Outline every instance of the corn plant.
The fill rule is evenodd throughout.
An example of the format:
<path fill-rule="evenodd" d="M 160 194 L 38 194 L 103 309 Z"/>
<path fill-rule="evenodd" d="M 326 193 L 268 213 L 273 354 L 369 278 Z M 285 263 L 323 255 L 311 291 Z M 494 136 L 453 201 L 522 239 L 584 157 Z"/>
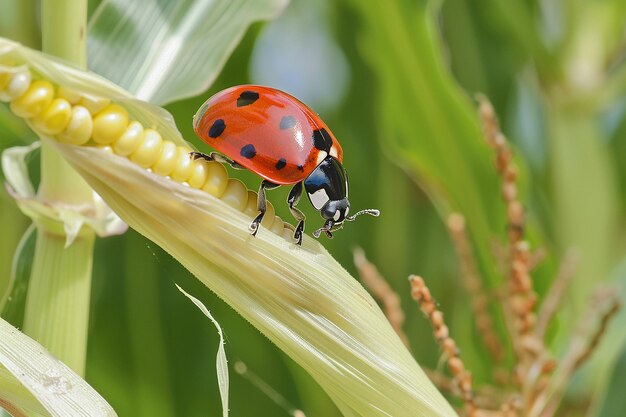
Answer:
<path fill-rule="evenodd" d="M 621 415 L 625 405 L 617 388 L 623 378 L 623 313 L 618 313 L 623 292 L 622 176 L 624 63 L 626 8 L 619 2 L 534 2 L 490 0 L 482 7 L 467 0 L 311 3 L 285 0 L 181 1 L 66 0 L 38 2 L 27 0 L 10 3 L 0 15 L 0 101 L 0 127 L 5 194 L 1 197 L 3 235 L 0 257 L 0 407 L 12 415 L 195 415 L 498 416 Z M 228 170 L 222 163 L 190 159 L 189 152 L 207 149 L 192 133 L 192 115 L 209 94 L 229 85 L 248 83 L 248 62 L 257 38 L 262 38 L 269 60 L 279 60 L 280 75 L 292 80 L 308 74 L 306 92 L 332 85 L 338 105 L 347 64 L 353 82 L 338 112 L 325 108 L 322 115 L 342 142 L 354 206 L 380 207 L 382 215 L 337 233 L 333 241 L 305 236 L 302 247 L 294 245 L 292 219 L 280 191 L 269 193 L 268 211 L 255 238 L 247 229 L 257 212 L 257 176 Z M 320 65 L 320 39 L 333 44 L 331 58 L 342 65 Z M 256 21 L 283 19 L 272 33 Z M 264 63 L 257 52 L 251 66 Z"/>

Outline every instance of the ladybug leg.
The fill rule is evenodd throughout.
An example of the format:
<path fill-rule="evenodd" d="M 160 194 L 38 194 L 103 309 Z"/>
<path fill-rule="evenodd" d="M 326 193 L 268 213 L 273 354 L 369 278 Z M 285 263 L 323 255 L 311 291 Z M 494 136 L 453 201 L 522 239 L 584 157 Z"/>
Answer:
<path fill-rule="evenodd" d="M 260 213 L 254 218 L 249 227 L 250 232 L 252 236 L 255 236 L 263 219 L 266 212 L 266 197 L 265 190 L 269 190 L 274 189 L 280 186 L 264 179 L 261 183 L 258 194 L 257 208 Z"/>
<path fill-rule="evenodd" d="M 333 234 L 331 233 L 342 228 L 342 225 L 335 225 L 334 221 L 331 218 L 324 223 L 323 227 L 317 230 L 313 233 L 314 238 L 319 238 L 322 232 L 329 238 L 327 239 L 333 239 Z"/>
<path fill-rule="evenodd" d="M 225 163 L 229 165 L 233 168 L 242 170 L 246 168 L 233 160 L 223 155 L 216 152 L 211 152 L 210 154 L 206 154 L 199 152 L 191 152 L 190 155 L 194 160 L 203 159 L 209 161 L 214 161 L 222 163 Z"/>
<path fill-rule="evenodd" d="M 291 213 L 298 222 L 294 232 L 293 237 L 297 245 L 301 245 L 302 243 L 304 229 L 305 223 L 305 216 L 300 210 L 295 207 L 299 201 L 302 194 L 303 186 L 301 181 L 292 188 L 289 194 L 287 202 L 288 202 Z"/>

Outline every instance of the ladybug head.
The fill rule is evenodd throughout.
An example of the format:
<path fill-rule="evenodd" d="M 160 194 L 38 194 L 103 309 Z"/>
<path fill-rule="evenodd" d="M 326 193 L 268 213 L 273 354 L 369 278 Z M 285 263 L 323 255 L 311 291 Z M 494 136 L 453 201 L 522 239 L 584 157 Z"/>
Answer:
<path fill-rule="evenodd" d="M 346 171 L 338 160 L 331 156 L 327 156 L 304 181 L 304 186 L 311 204 L 319 211 L 321 215 L 326 221 L 323 227 L 314 233 L 314 237 L 318 237 L 322 231 L 330 238 L 332 238 L 332 231 L 339 229 L 343 226 L 344 221 L 352 221 L 358 216 L 362 214 L 369 214 L 375 216 L 379 215 L 378 210 L 363 210 L 358 212 L 352 216 L 348 216 L 350 205 L 348 198 L 348 187 Z"/>

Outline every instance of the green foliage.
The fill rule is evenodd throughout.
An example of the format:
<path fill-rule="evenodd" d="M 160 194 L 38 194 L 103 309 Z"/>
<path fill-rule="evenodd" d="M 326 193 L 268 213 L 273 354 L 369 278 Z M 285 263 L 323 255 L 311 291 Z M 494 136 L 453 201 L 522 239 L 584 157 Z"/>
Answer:
<path fill-rule="evenodd" d="M 374 207 L 381 209 L 380 219 L 361 219 L 338 233 L 333 241 L 321 241 L 347 270 L 353 271 L 351 247 L 361 245 L 401 297 L 413 353 L 421 365 L 437 368 L 439 351 L 419 310 L 410 300 L 406 278 L 411 272 L 423 275 L 442 308 L 467 364 L 479 383 L 489 380 L 493 365 L 475 329 L 471 306 L 460 279 L 456 261 L 442 218 L 454 210 L 465 215 L 486 287 L 499 288 L 503 281 L 494 258 L 494 242 L 505 241 L 505 215 L 491 153 L 482 136 L 472 96 L 482 92 L 493 101 L 506 135 L 513 141 L 522 171 L 522 200 L 529 211 L 530 239 L 534 247 L 546 248 L 549 257 L 533 277 L 541 298 L 556 273 L 560 255 L 573 246 L 581 251 L 581 264 L 557 324 L 552 327 L 553 353 L 558 355 L 566 341 L 563 336 L 578 322 L 594 285 L 607 281 L 624 252 L 626 192 L 626 118 L 623 97 L 626 86 L 625 65 L 619 54 L 625 45 L 626 3 L 620 0 L 596 2 L 558 2 L 558 10 L 542 9 L 538 2 L 491 0 L 480 4 L 469 0 L 372 2 L 352 0 L 330 3 L 327 11 L 335 40 L 345 52 L 351 69 L 351 86 L 344 103 L 335 113 L 322 114 L 343 145 L 353 208 Z M 218 338 L 207 322 L 176 290 L 174 281 L 206 303 L 224 330 L 229 361 L 241 360 L 287 400 L 312 416 L 339 416 L 339 411 L 318 383 L 160 248 L 131 230 L 123 236 L 97 240 L 96 246 L 86 378 L 121 416 L 220 415 L 215 363 Z M 620 389 L 626 373 L 624 339 L 608 335 L 615 344 L 609 353 L 595 356 L 589 367 L 599 371 L 580 374 L 576 394 L 595 404 L 600 416 L 619 415 L 624 406 Z M 201 149 L 208 149 L 191 133 L 191 115 L 210 94 L 228 86 L 247 83 L 249 58 L 262 23 L 249 30 L 226 63 L 216 80 L 206 92 L 167 105 L 185 139 Z M 287 414 L 245 379 L 231 372 L 231 416 Z M 25 133 L 25 127 L 0 110 L 0 144 L 4 147 Z M 23 232 L 17 212 L 4 219 L 11 201 L 2 197 L 2 221 L 15 246 Z M 282 219 L 292 220 L 285 203 L 287 189 L 267 193 Z M 234 172 L 252 189 L 258 188 L 258 178 L 250 173 Z M 320 220 L 318 214 L 306 207 L 310 231 Z M 114 49 L 129 53 L 121 40 Z M 111 23 L 101 23 L 100 36 Z M 624 332 L 615 325 L 608 332 Z"/>

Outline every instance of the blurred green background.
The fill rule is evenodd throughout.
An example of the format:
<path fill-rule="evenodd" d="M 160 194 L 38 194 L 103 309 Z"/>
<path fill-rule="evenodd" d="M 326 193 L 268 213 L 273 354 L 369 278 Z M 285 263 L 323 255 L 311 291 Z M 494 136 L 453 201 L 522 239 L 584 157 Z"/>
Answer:
<path fill-rule="evenodd" d="M 443 218 L 453 210 L 465 214 L 485 286 L 495 290 L 502 284 L 492 247 L 506 240 L 505 213 L 491 151 L 482 138 L 475 110 L 475 93 L 483 93 L 493 102 L 504 132 L 513 144 L 521 174 L 521 198 L 528 211 L 529 237 L 534 248 L 543 248 L 549 256 L 533 274 L 538 295 L 544 295 L 566 250 L 577 247 L 581 255 L 577 274 L 550 337 L 554 354 L 558 356 L 595 285 L 611 282 L 626 292 L 624 207 L 626 186 L 626 3 L 621 0 L 583 1 L 471 0 L 366 2 L 357 0 L 317 1 L 294 0 L 276 21 L 252 25 L 215 82 L 203 95 L 167 105 L 184 137 L 201 150 L 209 150 L 192 132 L 191 118 L 202 102 L 215 92 L 235 84 L 261 83 L 284 89 L 316 109 L 342 143 L 353 209 L 380 208 L 381 218 L 361 218 L 322 243 L 356 277 L 351 250 L 360 245 L 401 297 L 412 351 L 422 367 L 438 368 L 439 350 L 417 305 L 410 300 L 407 275 L 421 274 L 439 302 L 478 386 L 489 382 L 493 365 L 476 332 L 467 295 L 460 278 L 458 264 Z M 215 368 L 218 337 L 210 322 L 175 289 L 174 282 L 203 301 L 221 324 L 226 336 L 226 352 L 231 364 L 239 360 L 308 416 L 339 416 L 338 409 L 307 374 L 159 248 L 132 230 L 123 235 L 96 241 L 86 379 L 111 403 L 120 416 L 192 416 L 221 415 Z M 570 397 L 580 415 L 626 415 L 625 400 L 616 387 L 626 378 L 624 345 L 626 317 L 622 312 L 609 329 L 602 351 L 575 379 Z M 6 286 L 16 245 L 29 223 L 3 189 L 0 199 L 0 291 Z M 231 416 L 288 414 L 248 381 L 231 371 Z M 34 140 L 30 132 L 0 106 L 0 144 L 3 149 Z M 286 204 L 287 188 L 267 193 L 280 217 L 292 221 Z M 323 223 L 321 217 L 303 200 L 309 232 Z M 249 172 L 231 172 L 256 191 L 260 180 Z M 24 251 L 19 274 L 27 275 L 29 251 Z M 13 28 L 0 19 L 2 36 L 12 38 Z M 37 33 L 20 40 L 37 48 Z M 98 3 L 89 1 L 92 12 Z"/>

